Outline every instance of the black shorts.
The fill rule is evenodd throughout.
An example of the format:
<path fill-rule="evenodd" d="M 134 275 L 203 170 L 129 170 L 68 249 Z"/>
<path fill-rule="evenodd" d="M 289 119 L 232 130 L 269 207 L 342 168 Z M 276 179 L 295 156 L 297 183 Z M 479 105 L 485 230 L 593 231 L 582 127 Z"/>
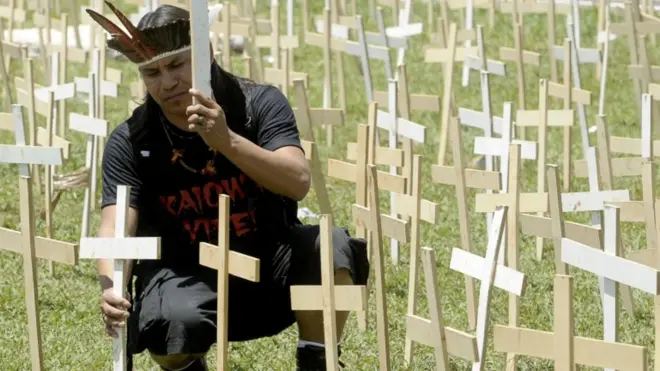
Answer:
<path fill-rule="evenodd" d="M 128 349 L 134 355 L 147 349 L 157 355 L 206 353 L 216 340 L 217 298 L 217 271 L 202 266 L 186 271 L 165 267 L 156 262 L 141 263 L 138 268 L 135 298 L 128 324 Z M 229 341 L 243 341 L 276 335 L 295 323 L 295 316 L 291 308 L 290 285 L 320 285 L 320 254 L 319 227 L 314 225 L 301 225 L 295 227 L 290 241 L 281 245 L 271 254 L 261 257 L 260 282 L 254 283 L 233 276 L 229 277 L 229 294 L 228 333 Z M 369 265 L 365 240 L 350 237 L 348 231 L 336 228 L 333 232 L 334 269 L 349 269 L 355 285 L 365 285 L 369 274 Z"/>

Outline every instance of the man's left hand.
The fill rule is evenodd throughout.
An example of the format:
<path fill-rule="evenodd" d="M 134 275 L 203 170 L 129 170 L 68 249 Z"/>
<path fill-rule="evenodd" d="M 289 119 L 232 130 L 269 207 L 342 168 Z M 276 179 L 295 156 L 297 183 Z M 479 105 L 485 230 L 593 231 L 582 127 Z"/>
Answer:
<path fill-rule="evenodd" d="M 188 115 L 189 129 L 200 134 L 200 135 L 209 146 L 217 151 L 222 152 L 231 145 L 231 139 L 232 133 L 227 125 L 224 112 L 220 105 L 213 99 L 194 89 L 190 89 L 191 96 L 197 100 L 197 104 L 192 105 L 187 108 L 186 113 Z"/>

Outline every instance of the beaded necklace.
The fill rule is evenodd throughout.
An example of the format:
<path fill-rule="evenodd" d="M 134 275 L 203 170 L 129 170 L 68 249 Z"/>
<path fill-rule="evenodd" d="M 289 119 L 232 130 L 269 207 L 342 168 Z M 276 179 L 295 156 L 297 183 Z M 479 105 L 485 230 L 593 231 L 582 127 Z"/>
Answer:
<path fill-rule="evenodd" d="M 170 132 L 180 138 L 187 140 L 198 138 L 200 135 L 186 136 L 182 136 L 176 133 L 173 129 L 168 127 L 163 115 L 161 113 L 161 121 L 165 134 L 172 149 L 171 163 L 174 164 L 178 163 L 185 169 L 194 174 L 199 174 L 211 176 L 215 175 L 217 171 L 215 167 L 215 162 L 217 155 L 217 151 L 210 147 L 208 151 L 212 152 L 212 158 L 206 161 L 206 165 L 200 169 L 195 169 L 188 165 L 184 160 L 185 148 L 175 148 L 174 144 L 170 135 Z"/>

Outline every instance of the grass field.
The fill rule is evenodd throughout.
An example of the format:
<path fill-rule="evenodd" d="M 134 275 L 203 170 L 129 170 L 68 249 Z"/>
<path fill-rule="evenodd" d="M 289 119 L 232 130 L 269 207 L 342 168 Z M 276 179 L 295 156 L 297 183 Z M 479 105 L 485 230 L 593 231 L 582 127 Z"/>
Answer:
<path fill-rule="evenodd" d="M 55 277 L 48 276 L 44 261 L 39 263 L 39 297 L 46 370 L 106 370 L 110 368 L 111 352 L 110 340 L 104 333 L 98 308 L 99 289 L 93 262 L 82 261 L 78 267 L 56 265 Z M 437 160 L 437 141 L 440 121 L 439 114 L 413 114 L 412 120 L 427 126 L 428 144 L 415 150 L 423 156 L 423 197 L 439 204 L 439 220 L 436 225 L 423 225 L 422 245 L 433 247 L 437 253 L 441 297 L 446 324 L 459 329 L 466 329 L 467 323 L 463 276 L 448 269 L 451 248 L 459 245 L 458 224 L 454 188 L 431 183 L 430 166 Z M 0 251 L 0 350 L 1 370 L 29 370 L 28 342 L 23 287 L 22 260 L 18 255 Z M 521 268 L 528 276 L 526 295 L 521 299 L 521 324 L 526 327 L 544 330 L 552 330 L 552 278 L 554 270 L 551 246 L 547 244 L 545 261 L 537 262 L 534 258 L 534 239 L 523 236 L 521 250 Z M 640 130 L 632 86 L 626 71 L 628 60 L 626 40 L 622 38 L 611 43 L 606 110 L 611 135 L 640 137 Z M 247 343 L 232 344 L 230 350 L 232 370 L 295 370 L 296 327 L 276 337 Z M 348 113 L 345 127 L 335 130 L 334 146 L 327 149 L 324 130 L 315 130 L 325 168 L 327 157 L 344 159 L 347 141 L 355 141 L 357 125 L 365 122 L 367 104 L 358 64 L 346 57 L 346 74 Z M 407 247 L 403 246 L 403 259 L 399 266 L 387 265 L 386 280 L 393 370 L 403 370 L 404 318 L 406 308 L 408 267 Z M 576 331 L 582 336 L 602 338 L 602 318 L 596 276 L 573 270 L 575 277 L 574 298 Z M 541 69 L 527 68 L 528 109 L 537 107 L 538 78 L 549 78 L 545 15 L 525 16 L 524 48 L 542 53 Z M 357 331 L 355 319 L 351 315 L 343 341 L 343 358 L 348 370 L 374 370 L 377 366 L 377 347 L 374 325 L 365 334 Z M 410 87 L 414 93 L 442 94 L 441 66 L 423 63 L 423 45 L 428 42 L 426 35 L 412 40 L 406 59 Z M 621 311 L 621 341 L 650 347 L 652 357 L 654 329 L 651 297 L 635 292 L 638 314 L 634 317 Z M 54 215 L 54 238 L 78 242 L 83 195 L 82 191 L 65 194 Z M 0 226 L 17 229 L 20 225 L 16 166 L 1 166 L 0 171 Z M 309 73 L 311 86 L 308 92 L 312 106 L 319 107 L 322 102 L 322 49 L 305 46 L 295 51 L 295 70 Z M 483 24 L 488 56 L 497 60 L 499 46 L 514 46 L 510 16 L 498 14 L 495 29 L 488 28 L 485 14 L 478 14 L 475 22 Z M 110 66 L 123 69 L 125 76 L 119 99 L 107 99 L 107 116 L 113 128 L 127 118 L 128 83 L 136 77 L 134 65 L 111 60 Z M 338 225 L 350 225 L 350 206 L 354 201 L 354 187 L 328 178 L 328 187 Z M 508 78 L 491 77 L 491 90 L 494 112 L 500 116 L 504 101 L 517 102 L 515 65 L 508 64 Z M 480 110 L 481 99 L 477 76 L 474 71 L 468 89 L 460 86 L 460 67 L 453 75 L 457 105 Z M 598 86 L 593 67 L 583 67 L 582 72 L 583 87 L 593 92 L 594 105 L 588 108 L 588 121 L 593 126 L 597 108 Z M 596 14 L 594 10 L 582 10 L 582 46 L 595 46 Z M 486 240 L 484 217 L 471 212 L 471 233 L 477 253 L 484 253 Z M 71 133 L 68 139 L 74 142 L 74 158 L 64 166 L 65 172 L 84 166 L 85 137 Z M 640 249 L 645 240 L 641 225 L 624 224 L 624 245 L 630 250 Z M 492 323 L 507 323 L 506 295 L 494 289 L 491 315 Z M 560 163 L 562 131 L 550 129 L 549 134 L 549 163 Z M 435 366 L 430 349 L 417 346 L 414 370 L 430 370 Z M 527 162 L 523 172 L 523 190 L 534 191 L 536 182 L 536 163 Z M 546 370 L 555 368 L 551 362 L 521 357 L 520 370 Z M 383 64 L 372 62 L 373 80 L 378 90 L 387 90 Z M 504 355 L 491 351 L 486 366 L 488 370 L 503 369 Z M 642 198 L 639 183 L 617 180 L 617 188 L 629 188 L 634 199 Z M 135 357 L 138 370 L 158 370 L 145 354 Z M 425 5 L 418 3 L 413 11 L 412 22 L 423 22 L 427 19 Z M 465 154 L 471 153 L 473 131 L 464 128 Z M 71 64 L 70 75 L 87 76 L 87 66 Z M 573 142 L 574 156 L 581 156 L 579 132 L 576 127 Z M 316 210 L 314 191 L 300 205 Z M 83 100 L 69 106 L 75 112 L 86 113 Z M 312 1 L 312 13 L 320 14 L 323 1 Z M 0 143 L 9 144 L 14 140 L 10 135 L 0 133 Z M 93 215 L 92 233 L 96 233 L 99 217 L 98 209 Z M 573 184 L 573 190 L 586 190 L 586 180 Z M 452 361 L 456 370 L 468 369 L 467 363 Z M 361 14 L 368 15 L 366 0 L 360 2 Z M 558 23 L 559 36 L 564 37 L 563 17 Z M 652 62 L 657 60 L 657 51 L 649 47 Z M 37 232 L 43 234 L 44 223 L 38 219 Z M 425 300 L 421 299 L 420 311 L 426 316 Z M 267 15 L 264 1 L 259 13 Z M 535 138 L 535 132 L 528 129 L 528 138 Z M 386 21 L 391 22 L 391 14 L 386 12 Z M 375 314 L 375 305 L 372 301 L 370 310 Z M 374 29 L 374 20 L 369 20 L 370 28 Z M 42 204 L 39 195 L 35 207 Z M 384 208 L 388 197 L 382 197 Z M 558 101 L 551 108 L 560 108 Z"/>

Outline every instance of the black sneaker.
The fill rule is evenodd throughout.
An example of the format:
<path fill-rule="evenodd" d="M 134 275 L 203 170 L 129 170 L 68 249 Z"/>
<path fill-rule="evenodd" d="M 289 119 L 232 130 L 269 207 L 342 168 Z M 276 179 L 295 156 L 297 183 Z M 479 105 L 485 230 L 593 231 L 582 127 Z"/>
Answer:
<path fill-rule="evenodd" d="M 209 371 L 209 369 L 205 358 L 201 358 L 192 363 L 185 368 L 180 371 Z M 171 371 L 163 367 L 160 368 L 163 370 L 169 371 Z"/>
<path fill-rule="evenodd" d="M 326 365 L 325 348 L 319 346 L 307 344 L 305 347 L 297 347 L 297 371 L 327 371 Z M 341 346 L 338 344 L 338 356 L 341 357 Z M 344 368 L 345 366 L 340 360 L 339 363 L 340 368 Z"/>

